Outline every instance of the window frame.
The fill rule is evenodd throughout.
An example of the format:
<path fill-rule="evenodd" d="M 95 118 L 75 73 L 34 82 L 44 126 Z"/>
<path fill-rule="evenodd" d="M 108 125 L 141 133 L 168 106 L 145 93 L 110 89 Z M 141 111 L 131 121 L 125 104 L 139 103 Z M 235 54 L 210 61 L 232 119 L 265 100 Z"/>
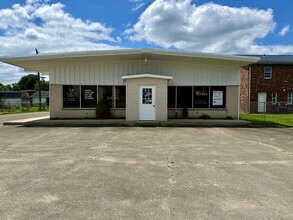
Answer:
<path fill-rule="evenodd" d="M 193 86 L 175 86 L 177 87 L 176 90 L 176 108 L 184 108 L 184 107 L 188 108 L 192 108 L 193 106 Z M 179 92 L 180 89 L 184 90 L 185 88 L 186 90 L 190 89 L 190 93 L 189 95 L 190 97 L 183 96 L 183 99 L 180 99 L 184 101 L 183 102 L 183 103 L 179 102 L 178 100 L 179 94 L 181 98 L 182 97 L 180 92 L 180 95 Z M 187 103 L 187 105 L 185 102 L 184 104 L 185 100 Z M 178 107 L 179 106 L 181 107 Z"/>
<path fill-rule="evenodd" d="M 225 109 L 226 107 L 226 93 L 227 87 L 225 86 L 210 86 L 210 108 L 213 109 L 219 108 L 220 109 Z M 222 91 L 222 105 L 214 105 L 213 103 L 214 99 L 213 94 L 217 91 Z"/>
<path fill-rule="evenodd" d="M 287 95 L 287 104 L 292 105 L 292 100 L 293 102 L 292 98 L 293 100 L 293 96 L 292 92 L 288 92 Z"/>
<path fill-rule="evenodd" d="M 80 85 L 62 85 L 62 108 L 65 109 L 80 109 L 81 103 L 81 96 Z M 78 87 L 78 106 L 66 106 L 65 104 L 66 102 L 64 92 L 68 90 L 68 89 L 63 88 L 65 87 Z"/>
<path fill-rule="evenodd" d="M 97 104 L 97 96 L 98 98 L 97 89 L 98 87 L 95 85 L 80 85 L 80 108 L 83 109 L 92 109 L 96 108 Z M 95 91 L 93 91 L 95 104 L 91 104 L 95 106 L 91 106 L 89 107 L 83 106 L 84 103 L 85 105 L 84 101 L 85 103 L 84 96 L 86 94 L 84 94 L 82 89 L 86 87 L 95 87 Z"/>
<path fill-rule="evenodd" d="M 278 98 L 277 97 L 277 92 L 273 92 L 272 95 L 272 105 L 276 105 L 277 103 Z"/>
<path fill-rule="evenodd" d="M 192 105 L 194 109 L 206 109 L 210 108 L 210 86 L 193 86 L 193 101 Z M 197 100 L 198 101 L 207 102 L 205 103 L 197 104 L 199 106 L 194 106 L 196 105 L 196 97 L 200 97 Z M 205 95 L 207 100 L 204 99 Z M 201 93 L 197 95 L 198 92 L 200 92 Z M 203 94 L 206 93 L 206 95 Z M 207 106 L 204 106 L 205 105 Z"/>
<path fill-rule="evenodd" d="M 264 66 L 264 79 L 272 79 L 272 66 Z M 269 68 L 269 72 L 268 70 Z"/>

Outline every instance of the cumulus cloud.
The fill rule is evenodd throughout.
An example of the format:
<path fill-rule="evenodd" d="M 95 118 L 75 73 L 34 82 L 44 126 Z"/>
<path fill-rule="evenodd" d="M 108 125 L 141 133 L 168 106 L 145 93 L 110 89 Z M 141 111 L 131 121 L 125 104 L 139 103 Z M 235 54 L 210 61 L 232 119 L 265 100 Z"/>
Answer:
<path fill-rule="evenodd" d="M 281 53 L 292 52 L 292 46 L 279 45 L 275 46 L 266 46 L 258 45 L 256 42 L 275 30 L 276 23 L 273 20 L 273 9 L 261 10 L 244 7 L 238 8 L 224 6 L 212 3 L 197 5 L 193 4 L 191 0 L 156 0 L 140 16 L 137 23 L 125 32 L 129 39 L 133 41 L 146 41 L 149 43 L 168 48 L 174 47 L 180 49 L 209 52 L 232 53 Z"/>
<path fill-rule="evenodd" d="M 285 25 L 279 33 L 279 35 L 283 37 L 284 36 L 289 32 L 290 28 L 289 24 L 288 26 L 287 24 L 286 27 Z"/>
<path fill-rule="evenodd" d="M 112 37 L 113 29 L 114 28 L 108 27 L 104 24 L 87 20 L 85 21 L 74 17 L 65 11 L 63 4 L 59 3 L 50 4 L 50 0 L 27 0 L 24 5 L 16 4 L 9 8 L 0 10 L 0 30 L 2 33 L 0 37 L 0 56 L 21 55 L 34 53 L 34 48 L 38 48 L 43 53 L 70 51 L 110 49 L 115 47 L 109 44 L 118 42 L 122 39 Z M 0 82 L 5 82 L 10 83 L 14 82 L 14 76 L 19 76 L 19 69 L 15 68 L 14 69 L 1 65 L 0 68 Z M 7 70 L 11 71 L 11 77 L 8 78 Z"/>

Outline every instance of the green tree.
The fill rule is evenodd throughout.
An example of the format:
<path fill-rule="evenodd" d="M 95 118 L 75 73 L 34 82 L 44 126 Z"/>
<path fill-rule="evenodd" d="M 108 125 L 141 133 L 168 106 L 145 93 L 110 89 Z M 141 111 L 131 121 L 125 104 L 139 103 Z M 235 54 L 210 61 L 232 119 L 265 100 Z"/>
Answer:
<path fill-rule="evenodd" d="M 43 80 L 40 81 L 41 91 L 49 91 L 49 81 L 47 81 L 43 79 Z M 34 87 L 34 90 L 37 91 L 39 91 L 39 85 L 37 81 Z"/>
<path fill-rule="evenodd" d="M 20 85 L 17 83 L 13 83 L 12 86 L 12 90 L 15 91 L 20 91 L 21 89 Z"/>
<path fill-rule="evenodd" d="M 2 92 L 3 91 L 13 91 L 13 89 L 11 85 L 10 84 L 4 85 Z"/>
<path fill-rule="evenodd" d="M 31 74 L 24 76 L 20 79 L 18 83 L 20 87 L 20 90 L 34 90 L 34 87 L 36 83 L 38 80 L 38 76 L 34 74 Z"/>
<path fill-rule="evenodd" d="M 1 82 L 0 85 L 0 91 L 3 91 L 4 86 Z"/>

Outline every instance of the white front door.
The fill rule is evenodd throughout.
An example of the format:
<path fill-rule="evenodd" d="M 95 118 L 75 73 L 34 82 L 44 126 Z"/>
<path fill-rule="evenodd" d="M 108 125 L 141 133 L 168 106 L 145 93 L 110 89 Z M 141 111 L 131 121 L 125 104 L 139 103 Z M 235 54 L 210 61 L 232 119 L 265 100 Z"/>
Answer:
<path fill-rule="evenodd" d="M 266 93 L 264 92 L 259 92 L 258 95 L 258 112 L 261 113 L 265 113 L 266 111 Z"/>
<path fill-rule="evenodd" d="M 155 103 L 156 91 L 155 92 L 156 87 L 154 86 L 140 86 L 140 92 L 139 90 L 140 98 L 139 116 L 139 120 L 155 120 L 156 109 L 155 107 L 156 101 Z"/>

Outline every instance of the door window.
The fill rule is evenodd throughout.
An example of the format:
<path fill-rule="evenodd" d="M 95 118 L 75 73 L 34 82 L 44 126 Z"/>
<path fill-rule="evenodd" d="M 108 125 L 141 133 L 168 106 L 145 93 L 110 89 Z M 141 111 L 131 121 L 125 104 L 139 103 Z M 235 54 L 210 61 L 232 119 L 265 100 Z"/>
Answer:
<path fill-rule="evenodd" d="M 152 88 L 143 88 L 142 91 L 142 104 L 152 104 Z"/>

